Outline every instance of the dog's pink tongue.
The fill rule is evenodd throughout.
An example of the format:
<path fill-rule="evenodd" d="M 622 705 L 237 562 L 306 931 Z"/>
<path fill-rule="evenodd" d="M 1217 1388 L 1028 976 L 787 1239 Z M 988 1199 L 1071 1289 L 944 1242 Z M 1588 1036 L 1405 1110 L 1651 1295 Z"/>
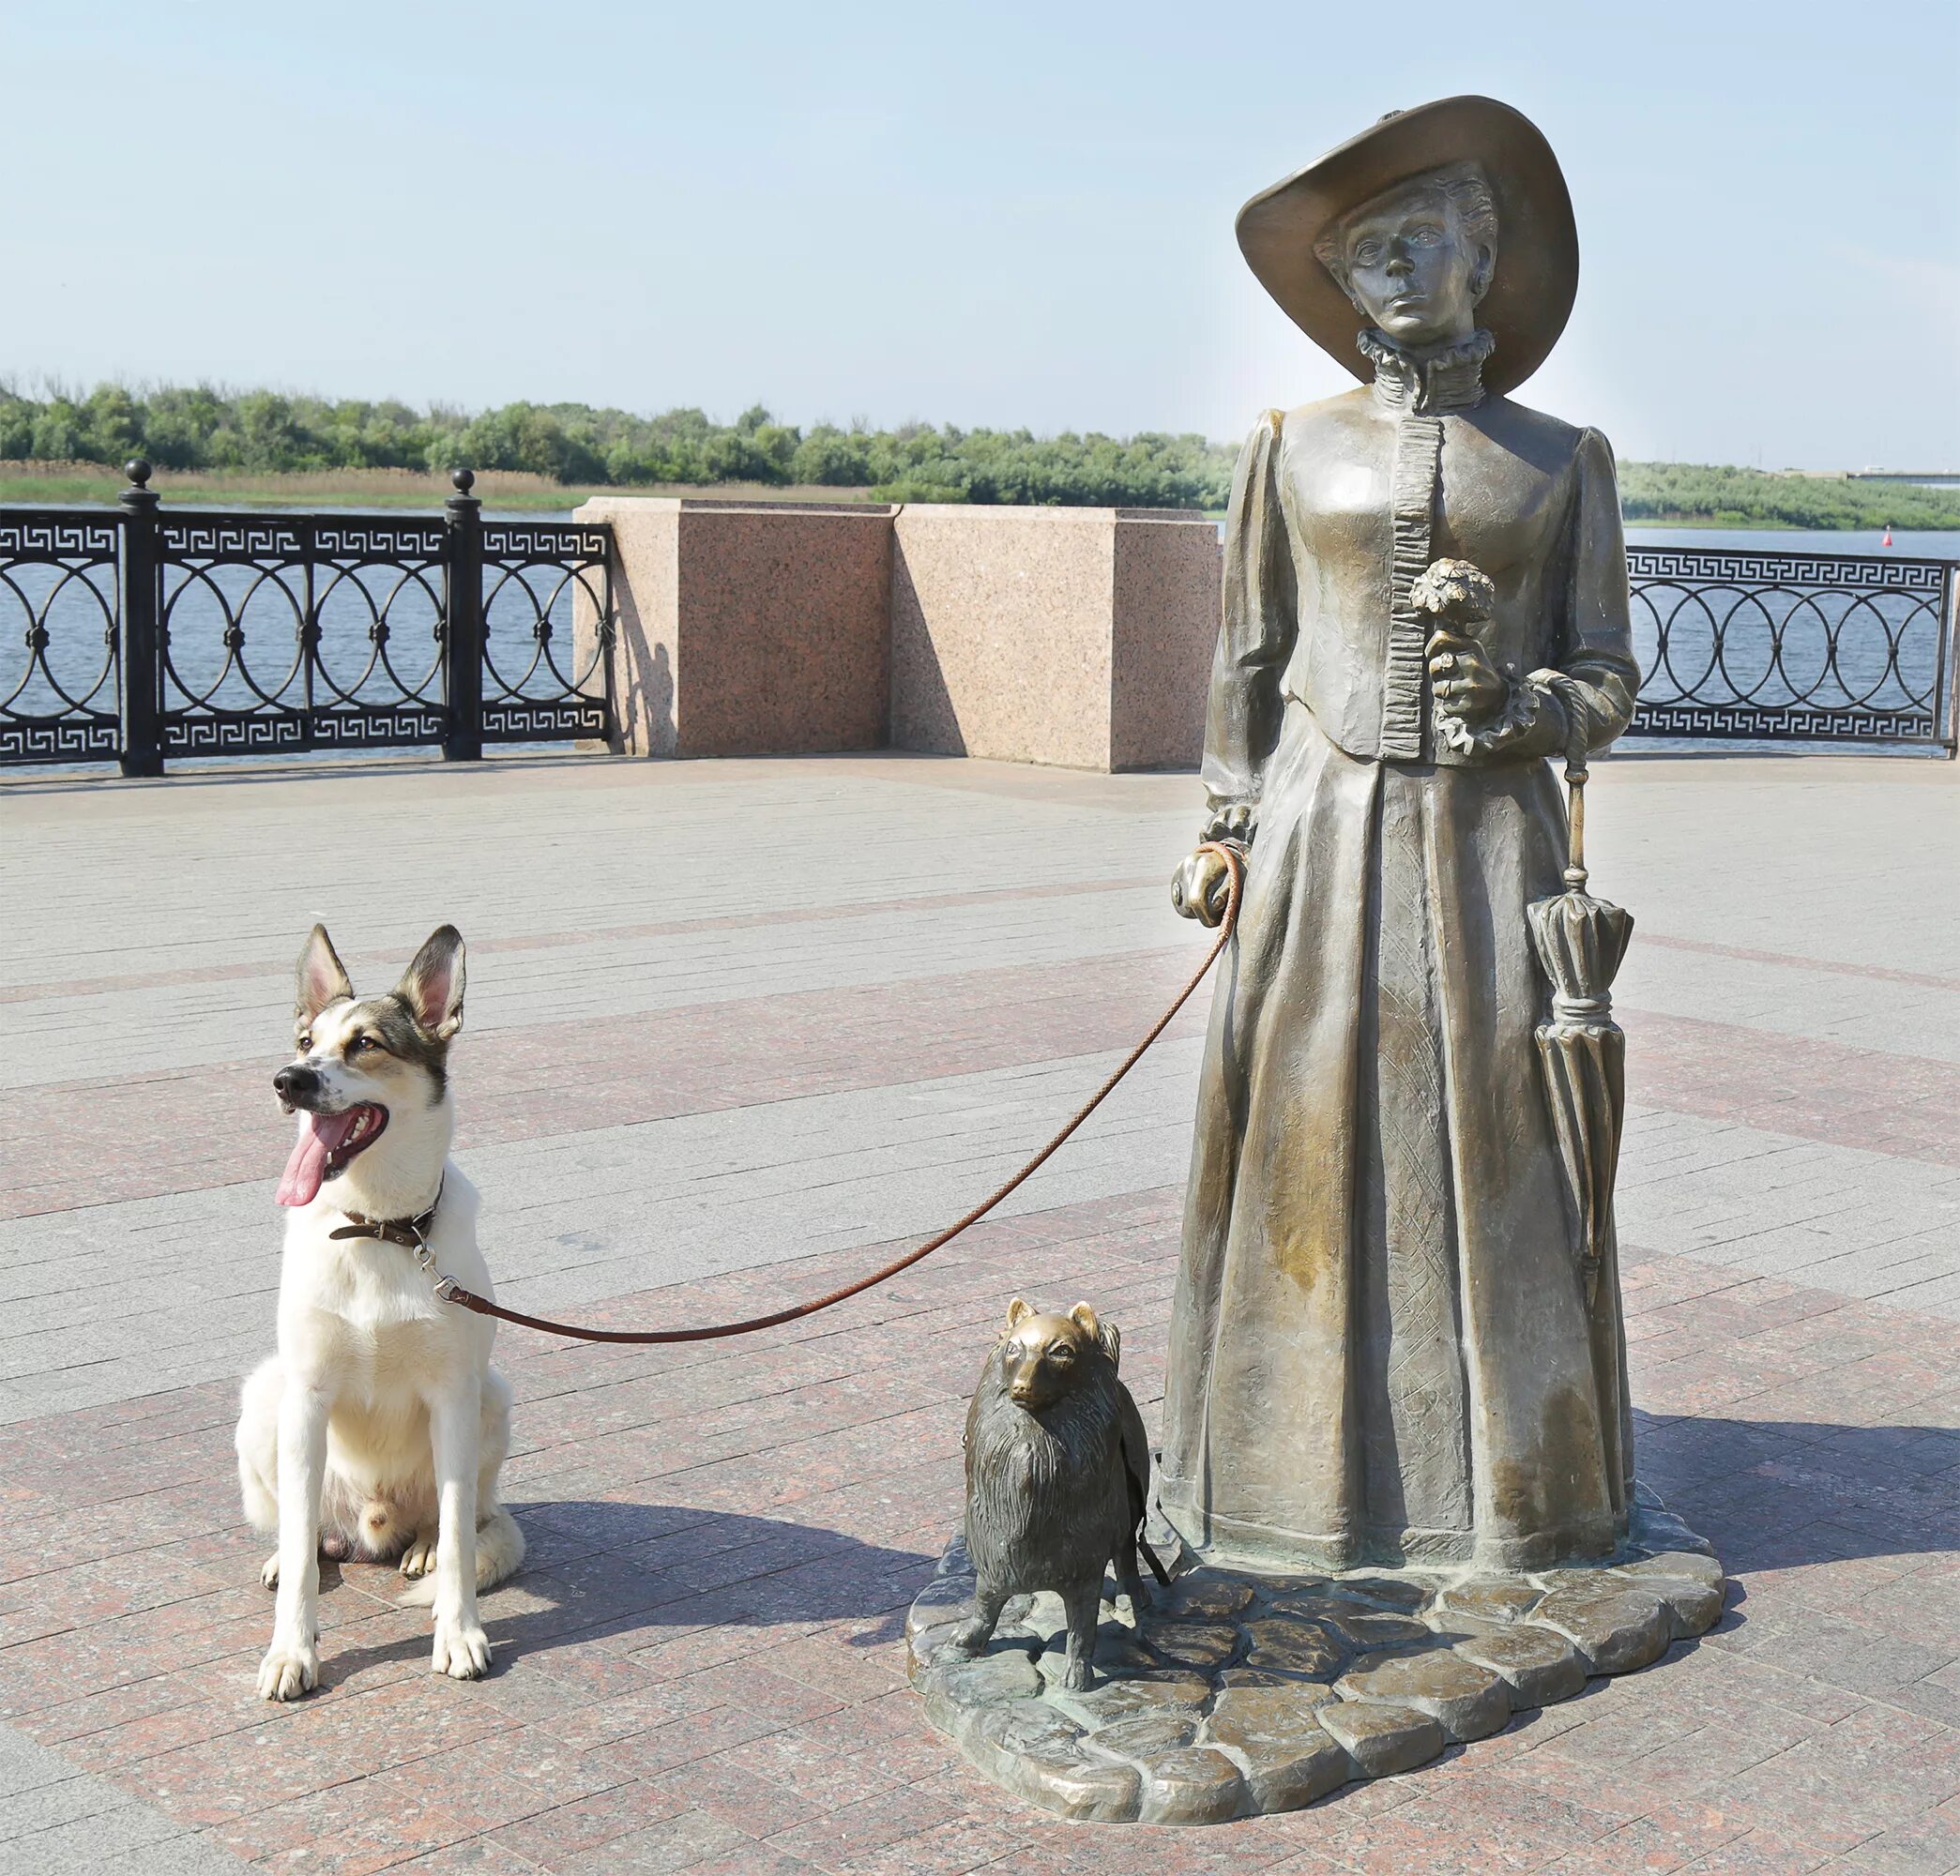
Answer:
<path fill-rule="evenodd" d="M 301 1207 L 312 1202 L 322 1184 L 330 1152 L 342 1143 L 355 1118 L 354 1111 L 342 1115 L 322 1116 L 304 1112 L 299 1114 L 297 1137 L 275 1197 L 281 1206 Z"/>

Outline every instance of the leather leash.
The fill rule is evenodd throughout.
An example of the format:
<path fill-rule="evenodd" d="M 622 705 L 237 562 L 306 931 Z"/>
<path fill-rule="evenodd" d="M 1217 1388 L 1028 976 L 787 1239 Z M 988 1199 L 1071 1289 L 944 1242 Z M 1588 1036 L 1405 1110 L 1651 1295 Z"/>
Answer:
<path fill-rule="evenodd" d="M 510 1309 L 479 1295 L 432 1268 L 436 1296 L 485 1316 L 554 1335 L 588 1341 L 636 1344 L 677 1343 L 725 1339 L 765 1330 L 822 1311 L 882 1284 L 940 1248 L 984 1218 L 1035 1172 L 1081 1127 L 1152 1046 L 1200 985 L 1235 933 L 1243 890 L 1245 858 L 1241 848 L 1226 842 L 1205 842 L 1197 851 L 1218 853 L 1224 858 L 1228 873 L 1227 895 L 1215 943 L 1194 974 L 1142 1039 L 1088 1100 L 1032 1158 L 987 1198 L 937 1235 L 874 1272 L 824 1295 L 767 1314 L 728 1323 L 686 1328 L 643 1331 L 610 1330 L 581 1326 Z M 334 1232 L 333 1236 L 389 1236 L 387 1225 Z M 402 1222 L 410 1231 L 433 1218 L 434 1206 L 418 1219 Z M 425 1244 L 418 1248 L 418 1260 L 431 1269 Z M 416 1246 L 414 1240 L 394 1236 L 390 1241 Z"/>

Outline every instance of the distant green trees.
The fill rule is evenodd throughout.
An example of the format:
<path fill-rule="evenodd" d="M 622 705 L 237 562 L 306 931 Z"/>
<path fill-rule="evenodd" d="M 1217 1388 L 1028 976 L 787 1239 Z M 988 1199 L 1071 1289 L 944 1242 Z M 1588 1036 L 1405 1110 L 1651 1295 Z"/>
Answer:
<path fill-rule="evenodd" d="M 1960 490 L 1922 489 L 1904 484 L 1773 474 L 1747 468 L 1666 463 L 1625 463 L 1620 470 L 1622 510 L 1629 521 L 1686 521 L 1730 526 L 1787 526 L 1813 529 L 1878 530 L 1888 524 L 1900 529 L 1960 529 Z"/>
<path fill-rule="evenodd" d="M 725 426 L 689 407 L 645 418 L 615 408 L 519 402 L 474 415 L 435 405 L 421 412 L 396 401 L 333 401 L 255 390 L 229 394 L 206 386 L 138 391 L 104 384 L 82 398 L 57 393 L 38 400 L 0 386 L 0 460 L 118 463 L 139 452 L 165 469 L 277 473 L 368 468 L 516 470 L 573 485 L 798 485 L 875 490 L 888 499 L 1218 508 L 1227 497 L 1234 452 L 1195 435 L 1055 436 L 913 424 L 891 431 L 785 426 L 757 404 Z"/>
<path fill-rule="evenodd" d="M 80 397 L 53 392 L 36 400 L 0 385 L 0 460 L 119 463 L 140 452 L 165 469 L 279 473 L 373 468 L 520 470 L 571 486 L 756 484 L 867 490 L 887 500 L 1223 509 L 1237 449 L 1191 434 L 1147 432 L 1126 438 L 907 424 L 893 430 L 783 425 L 759 404 L 722 426 L 692 407 L 648 416 L 582 404 L 517 402 L 477 414 L 433 405 L 422 411 L 394 401 L 331 400 L 201 386 L 140 390 L 107 383 Z M 1712 466 L 1631 462 L 1620 465 L 1623 506 L 1629 520 L 1695 521 L 1739 526 L 1960 528 L 1960 493 Z"/>

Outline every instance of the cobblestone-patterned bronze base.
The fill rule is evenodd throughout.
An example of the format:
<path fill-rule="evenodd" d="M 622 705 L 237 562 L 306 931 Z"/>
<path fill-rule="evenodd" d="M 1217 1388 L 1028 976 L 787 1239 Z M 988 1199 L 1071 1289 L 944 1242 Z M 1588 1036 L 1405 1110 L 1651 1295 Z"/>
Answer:
<path fill-rule="evenodd" d="M 1069 1817 L 1106 1822 L 1206 1823 L 1303 1807 L 1350 1780 L 1406 1771 L 1437 1756 L 1447 1744 L 1497 1732 L 1513 1713 L 1571 1698 L 1590 1675 L 1625 1672 L 1653 1661 L 1674 1641 L 1705 1632 L 1724 1608 L 1724 1573 L 1709 1546 L 1642 1490 L 1630 1544 L 1608 1564 L 1527 1573 L 1415 1569 L 1264 1576 L 1208 1564 L 1177 1575 L 1132 1626 L 1126 1609 L 1105 1604 L 1090 1690 L 1070 1694 L 1056 1685 L 1063 1647 L 1061 1603 L 1049 1593 L 1010 1608 L 991 1647 L 972 1660 L 950 1651 L 952 1627 L 970 1611 L 973 1581 L 963 1539 L 956 1537 L 907 1618 L 910 1672 L 931 1717 L 989 1777 L 1017 1795 Z"/>

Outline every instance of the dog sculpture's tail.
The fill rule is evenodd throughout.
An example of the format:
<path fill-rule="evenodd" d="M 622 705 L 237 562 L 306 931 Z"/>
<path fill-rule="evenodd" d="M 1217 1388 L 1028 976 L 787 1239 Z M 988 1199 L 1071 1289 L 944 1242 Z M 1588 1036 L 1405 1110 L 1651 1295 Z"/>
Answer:
<path fill-rule="evenodd" d="M 509 1511 L 500 1505 L 494 1508 L 478 1527 L 476 1540 L 477 1587 L 479 1592 L 490 1589 L 511 1575 L 521 1565 L 526 1549 L 523 1533 Z M 433 1572 L 411 1583 L 398 1601 L 401 1606 L 432 1606 L 435 1596 L 435 1577 Z"/>

